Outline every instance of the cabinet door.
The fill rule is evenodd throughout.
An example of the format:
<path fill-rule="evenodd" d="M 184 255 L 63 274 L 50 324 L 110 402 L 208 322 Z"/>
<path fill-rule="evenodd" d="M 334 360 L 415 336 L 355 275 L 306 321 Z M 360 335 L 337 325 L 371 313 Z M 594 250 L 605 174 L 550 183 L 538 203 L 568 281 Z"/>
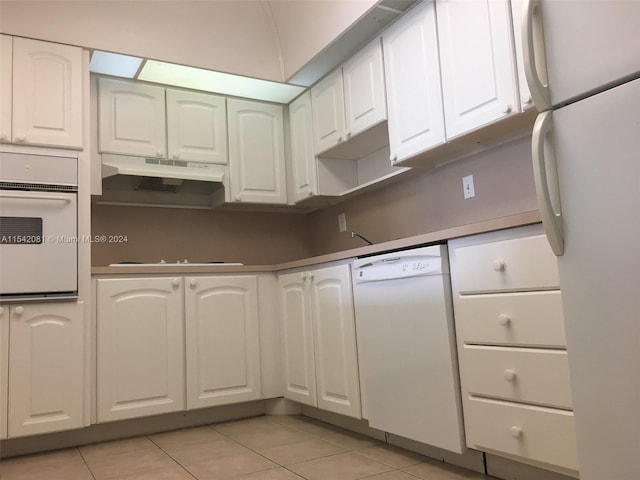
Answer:
<path fill-rule="evenodd" d="M 11 307 L 10 326 L 8 421 L 8 436 L 13 437 L 38 434 L 83 427 L 84 403 L 85 332 L 84 303 L 73 303 L 42 304 Z"/>
<path fill-rule="evenodd" d="M 221 276 L 217 277 L 187 277 L 185 305 L 186 319 L 187 409 L 198 408 L 255 400 L 261 397 L 258 297 L 257 276 Z"/>
<path fill-rule="evenodd" d="M 82 55 L 81 48 L 21 38 L 13 38 L 13 142 L 18 143 L 82 149 L 83 120 Z"/>
<path fill-rule="evenodd" d="M 224 97 L 207 94 L 167 89 L 166 94 L 168 159 L 223 164 L 227 164 L 228 160 L 227 153 L 226 102 Z"/>
<path fill-rule="evenodd" d="M 151 157 L 166 158 L 166 141 L 165 96 L 163 88 L 136 82 L 130 82 L 103 78 L 99 78 L 98 84 L 99 92 L 99 152 L 107 153 Z"/>
<path fill-rule="evenodd" d="M 184 410 L 184 344 L 182 278 L 160 278 L 120 279 L 98 279 L 97 287 L 97 421 L 103 422 Z"/>
<path fill-rule="evenodd" d="M 315 370 L 313 328 L 309 300 L 308 285 L 309 277 L 308 273 L 290 273 L 279 275 L 278 281 L 279 285 L 283 343 L 285 392 L 284 397 L 294 401 L 313 406 L 317 406 L 316 395 L 316 377 Z"/>
<path fill-rule="evenodd" d="M 0 35 L 0 143 L 7 143 L 12 141 L 12 98 L 13 94 L 12 89 L 13 61 L 13 37 L 6 35 Z"/>
<path fill-rule="evenodd" d="M 235 202 L 278 204 L 287 204 L 283 125 L 283 106 L 257 102 L 232 99 L 228 99 L 228 106 L 230 182 L 231 200 Z"/>
<path fill-rule="evenodd" d="M 384 61 L 388 112 L 388 121 L 390 152 L 392 161 L 402 161 L 432 148 L 445 142 L 445 135 L 435 17 L 435 9 L 433 1 L 427 0 L 415 8 L 383 34 Z"/>
<path fill-rule="evenodd" d="M 352 417 L 361 418 L 361 412 L 353 300 L 349 266 L 343 265 L 311 271 L 312 308 L 314 325 L 317 394 L 319 408 Z"/>
<path fill-rule="evenodd" d="M 311 93 L 307 90 L 305 93 L 289 105 L 290 132 L 292 168 L 291 174 L 293 187 L 294 202 L 298 202 L 310 197 L 317 195 L 318 188 L 317 181 L 317 168 L 313 145 Z"/>
<path fill-rule="evenodd" d="M 380 39 L 377 40 L 349 59 L 343 66 L 344 93 L 346 125 L 345 138 L 349 138 L 387 119 L 386 98 L 383 65 L 382 49 Z"/>
<path fill-rule="evenodd" d="M 516 95 L 515 62 L 509 5 L 508 0 L 442 0 L 437 2 L 436 9 L 441 60 L 443 96 L 447 138 L 450 139 L 477 129 L 515 112 L 519 103 Z"/>
<path fill-rule="evenodd" d="M 318 83 L 311 88 L 313 116 L 313 124 L 315 153 L 320 154 L 345 140 L 345 133 L 346 127 L 345 120 L 344 97 L 342 69 L 338 68 Z"/>
<path fill-rule="evenodd" d="M 7 439 L 7 411 L 8 389 L 8 363 L 9 355 L 8 351 L 9 345 L 9 307 L 0 306 L 0 439 Z"/>

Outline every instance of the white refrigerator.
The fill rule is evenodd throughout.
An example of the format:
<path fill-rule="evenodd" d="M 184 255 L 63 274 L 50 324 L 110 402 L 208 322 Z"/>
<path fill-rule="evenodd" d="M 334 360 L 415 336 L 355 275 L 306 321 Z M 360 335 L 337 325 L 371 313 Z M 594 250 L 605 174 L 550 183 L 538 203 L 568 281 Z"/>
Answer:
<path fill-rule="evenodd" d="M 558 256 L 577 437 L 580 480 L 640 480 L 640 1 L 574 0 L 529 0 L 524 4 L 523 35 L 527 81 L 539 113 L 534 130 L 532 148 L 536 187 L 541 215 L 550 244 Z"/>

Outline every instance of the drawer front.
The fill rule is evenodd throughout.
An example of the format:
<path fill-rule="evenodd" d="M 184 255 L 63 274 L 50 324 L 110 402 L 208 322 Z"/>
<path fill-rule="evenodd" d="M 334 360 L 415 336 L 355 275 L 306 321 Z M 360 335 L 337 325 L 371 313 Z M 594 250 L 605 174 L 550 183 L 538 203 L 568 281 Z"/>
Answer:
<path fill-rule="evenodd" d="M 555 291 L 488 294 L 456 297 L 454 303 L 456 328 L 458 338 L 465 343 L 532 346 L 547 347 L 566 347 L 566 342 L 560 290 Z"/>
<path fill-rule="evenodd" d="M 562 408 L 572 408 L 568 361 L 566 351 L 542 350 L 515 348 L 472 346 L 466 345 L 459 352 L 462 390 L 467 394 L 485 396 Z"/>
<path fill-rule="evenodd" d="M 482 399 L 469 399 L 465 404 L 465 424 L 467 443 L 470 448 L 508 454 L 577 471 L 578 466 L 574 418 L 572 412 Z"/>
<path fill-rule="evenodd" d="M 455 255 L 455 261 L 451 273 L 455 291 L 459 293 L 470 293 L 488 291 L 501 291 L 532 290 L 548 288 L 559 288 L 559 282 L 556 258 L 550 248 L 544 235 L 534 236 L 460 247 L 456 248 Z"/>

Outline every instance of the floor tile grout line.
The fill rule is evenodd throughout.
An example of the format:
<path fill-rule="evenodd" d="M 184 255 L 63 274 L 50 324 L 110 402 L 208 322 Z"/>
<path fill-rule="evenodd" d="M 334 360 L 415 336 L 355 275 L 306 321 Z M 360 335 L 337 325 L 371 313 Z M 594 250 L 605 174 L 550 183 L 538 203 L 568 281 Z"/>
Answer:
<path fill-rule="evenodd" d="M 91 476 L 94 480 L 97 480 L 93 471 L 89 465 L 80 448 L 79 447 L 75 447 L 83 462 L 89 472 Z"/>
<path fill-rule="evenodd" d="M 146 438 L 155 445 L 160 450 L 164 453 L 183 470 L 191 477 L 196 480 L 198 480 L 196 476 L 194 476 L 191 472 L 187 470 L 185 466 L 184 466 L 173 457 L 171 456 L 169 452 L 165 450 L 151 438 L 150 439 L 150 435 L 145 435 Z"/>

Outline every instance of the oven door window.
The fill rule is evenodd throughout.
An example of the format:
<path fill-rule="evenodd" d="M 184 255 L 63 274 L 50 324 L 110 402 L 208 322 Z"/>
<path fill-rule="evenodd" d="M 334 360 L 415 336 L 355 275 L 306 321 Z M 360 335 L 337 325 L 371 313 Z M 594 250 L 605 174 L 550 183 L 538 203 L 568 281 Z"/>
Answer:
<path fill-rule="evenodd" d="M 4 245 L 17 244 L 43 244 L 43 219 L 39 217 L 12 217 L 4 216 L 0 218 L 0 244 Z"/>

